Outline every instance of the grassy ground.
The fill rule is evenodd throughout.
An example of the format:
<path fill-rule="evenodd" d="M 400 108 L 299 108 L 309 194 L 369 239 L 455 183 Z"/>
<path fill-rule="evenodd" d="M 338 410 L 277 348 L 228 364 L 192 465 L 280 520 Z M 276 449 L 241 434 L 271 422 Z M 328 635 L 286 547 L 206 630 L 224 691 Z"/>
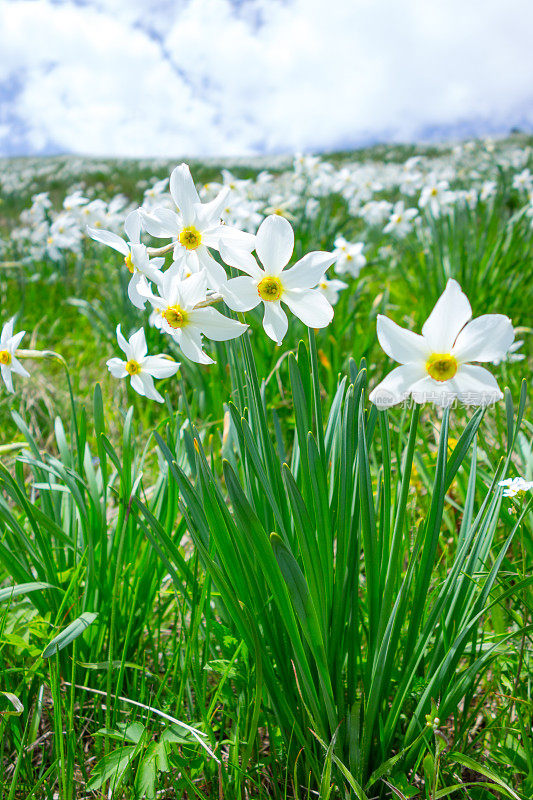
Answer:
<path fill-rule="evenodd" d="M 366 796 L 354 776 L 364 774 L 368 797 L 531 798 L 533 791 L 531 668 L 531 585 L 533 513 L 522 514 L 524 500 L 488 505 L 487 490 L 506 457 L 510 474 L 531 477 L 533 432 L 529 409 L 520 409 L 522 379 L 532 384 L 533 239 L 531 221 L 523 212 L 528 199 L 511 185 L 518 170 L 501 154 L 525 150 L 530 141 L 518 136 L 475 163 L 454 161 L 451 148 L 383 148 L 331 156 L 336 171 L 351 163 L 372 164 L 378 182 L 381 167 L 421 154 L 426 170 L 452 168 L 451 186 L 466 189 L 486 175 L 499 184 L 492 202 L 459 207 L 399 240 L 350 212 L 339 192 L 319 197 L 320 213 L 311 220 L 301 208 L 293 212 L 297 254 L 332 247 L 337 236 L 366 242 L 367 265 L 339 298 L 332 326 L 316 333 L 317 360 L 311 370 L 317 393 L 307 384 L 313 347 L 302 324 L 292 317 L 287 338 L 279 349 L 263 335 L 260 316 L 251 314 L 251 344 L 269 412 L 265 422 L 279 461 L 290 464 L 303 499 L 316 498 L 316 489 L 295 466 L 295 440 L 302 454 L 300 389 L 309 401 L 309 427 L 320 444 L 319 413 L 344 437 L 351 413 L 347 399 L 345 422 L 334 420 L 336 387 L 346 374 L 357 387 L 357 365 L 366 364 L 364 381 L 372 386 L 391 368 L 376 339 L 375 319 L 379 312 L 418 332 L 450 276 L 456 278 L 468 295 L 475 315 L 504 312 L 522 332 L 524 360 L 490 367 L 511 400 L 488 410 L 478 431 L 476 455 L 464 452 L 444 496 L 426 594 L 414 574 L 409 598 L 425 597 L 421 631 L 449 581 L 463 537 L 484 532 L 473 558 L 454 578 L 464 594 L 450 596 L 423 643 L 393 732 L 387 729 L 396 694 L 406 686 L 392 664 L 371 738 L 370 766 L 359 766 L 356 731 L 367 720 L 367 685 L 349 685 L 357 668 L 348 661 L 335 664 L 335 642 L 328 643 L 328 666 L 343 684 L 332 691 L 350 709 L 322 747 L 307 730 L 319 735 L 321 721 L 307 715 L 306 688 L 294 684 L 289 654 L 285 666 L 276 644 L 257 640 L 277 629 L 281 648 L 291 646 L 288 623 L 265 589 L 264 604 L 241 623 L 258 633 L 246 637 L 230 599 L 231 568 L 223 574 L 224 550 L 202 549 L 202 504 L 213 535 L 233 523 L 215 515 L 213 485 L 242 528 L 255 514 L 268 535 L 275 529 L 266 486 L 277 485 L 276 466 L 265 484 L 253 473 L 258 463 L 227 403 L 232 398 L 242 414 L 253 405 L 253 391 L 233 374 L 247 354 L 217 345 L 217 364 L 206 368 L 182 359 L 181 379 L 159 383 L 168 405 L 151 404 L 108 376 L 104 362 L 116 353 L 115 326 L 132 332 L 147 316 L 127 303 L 125 275 L 117 254 L 84 238 L 79 254 L 68 253 L 58 261 L 32 257 L 10 237 L 33 193 L 47 191 L 56 209 L 72 186 L 107 200 L 119 193 L 140 204 L 146 186 L 170 172 L 167 162 L 18 161 L 4 164 L 0 209 L 2 322 L 18 312 L 17 329 L 26 328 L 25 348 L 56 351 L 67 363 L 75 401 L 72 407 L 64 365 L 52 358 L 29 360 L 31 379 L 17 384 L 17 394 L 0 393 L 0 586 L 25 585 L 18 594 L 0 588 L 0 798 L 164 797 L 191 798 L 337 798 Z M 382 506 L 387 477 L 405 539 L 395 592 L 409 572 L 410 554 L 427 521 L 433 518 L 440 459 L 451 456 L 468 424 L 479 424 L 472 409 L 455 408 L 448 419 L 426 405 L 421 411 L 413 466 L 403 501 L 399 478 L 409 451 L 411 410 L 390 411 L 388 438 L 381 427 L 368 453 L 369 496 L 378 518 L 374 532 L 388 553 Z M 342 637 L 365 660 L 371 648 L 365 591 L 370 575 L 367 540 L 352 553 L 360 571 L 361 633 L 350 620 Z M 324 470 L 328 531 L 340 530 L 335 446 Z M 469 620 L 468 640 L 440 684 L 432 684 L 432 665 L 441 670 L 464 620 Z M 288 729 L 267 672 L 269 659 L 294 712 L 294 731 Z M 398 626 L 398 666 L 410 664 L 401 644 L 410 641 L 415 602 Z M 219 179 L 219 164 L 192 164 L 197 184 Z M 427 714 L 440 720 L 413 741 L 409 721 Z M 155 329 L 146 327 L 149 352 L 172 351 Z M 238 178 L 254 178 L 265 164 L 229 165 Z M 223 457 L 236 472 L 250 506 L 248 518 Z M 249 422 L 258 443 L 263 417 L 251 408 Z M 385 186 L 375 197 L 397 201 L 399 189 Z M 492 575 L 486 596 L 468 593 Z M 304 630 L 302 653 L 314 653 L 299 617 L 298 635 Z M 522 410 L 523 422 L 515 436 L 510 427 Z M 208 460 L 195 455 L 194 432 Z M 272 173 L 283 175 L 286 162 L 272 164 Z M 449 443 L 438 445 L 449 422 Z M 154 428 L 165 440 L 156 447 Z M 60 650 L 48 646 L 59 635 Z M 297 563 L 306 570 L 305 551 Z"/>

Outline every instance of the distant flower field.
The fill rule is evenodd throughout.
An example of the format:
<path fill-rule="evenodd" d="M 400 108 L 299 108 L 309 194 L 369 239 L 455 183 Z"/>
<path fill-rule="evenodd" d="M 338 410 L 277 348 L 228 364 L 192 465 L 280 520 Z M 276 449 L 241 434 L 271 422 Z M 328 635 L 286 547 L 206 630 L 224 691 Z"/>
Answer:
<path fill-rule="evenodd" d="M 346 798 L 531 798 L 533 791 L 531 705 L 533 518 L 533 428 L 530 410 L 533 312 L 533 153 L 527 137 L 436 147 L 377 147 L 367 151 L 221 164 L 42 159 L 0 162 L 0 722 L 0 785 L 6 797 L 258 798 L 339 800 Z"/>

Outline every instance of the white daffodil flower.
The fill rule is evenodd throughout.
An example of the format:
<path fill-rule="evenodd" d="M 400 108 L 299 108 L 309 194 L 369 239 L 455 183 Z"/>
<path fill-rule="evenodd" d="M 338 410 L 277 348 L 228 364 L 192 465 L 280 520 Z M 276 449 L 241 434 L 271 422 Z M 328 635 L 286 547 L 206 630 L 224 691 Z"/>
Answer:
<path fill-rule="evenodd" d="M 140 309 L 144 308 L 146 297 L 139 293 L 139 287 L 147 279 L 156 280 L 160 270 L 164 263 L 164 258 L 155 258 L 150 261 L 146 246 L 140 243 L 141 229 L 141 217 L 138 209 L 129 213 L 124 223 L 125 230 L 128 240 L 124 239 L 111 231 L 87 227 L 87 232 L 94 240 L 107 245 L 124 255 L 124 263 L 131 275 L 128 287 L 128 296 L 133 305 Z"/>
<path fill-rule="evenodd" d="M 14 317 L 4 324 L 0 338 L 0 370 L 1 376 L 9 393 L 13 393 L 12 372 L 25 377 L 29 377 L 27 370 L 23 367 L 15 356 L 15 352 L 25 334 L 25 330 L 13 335 Z"/>
<path fill-rule="evenodd" d="M 347 273 L 353 277 L 357 278 L 362 268 L 366 265 L 367 261 L 363 253 L 364 247 L 364 242 L 356 242 L 354 243 L 348 242 L 344 237 L 340 236 L 336 238 L 334 243 L 335 247 L 334 253 L 336 257 L 335 272 L 339 274 L 343 274 Z"/>
<path fill-rule="evenodd" d="M 527 481 L 521 477 L 515 477 L 499 481 L 498 485 L 504 487 L 503 496 L 506 497 L 514 497 L 518 495 L 522 496 L 524 493 L 533 489 L 533 481 Z"/>
<path fill-rule="evenodd" d="M 139 394 L 161 403 L 165 401 L 160 393 L 154 388 L 153 378 L 164 378 L 172 376 L 178 371 L 180 364 L 162 354 L 148 357 L 144 329 L 139 329 L 127 341 L 121 332 L 120 323 L 116 330 L 117 340 L 120 347 L 125 354 L 126 361 L 116 357 L 109 359 L 106 363 L 109 370 L 113 377 L 121 379 L 130 376 L 132 388 Z"/>
<path fill-rule="evenodd" d="M 207 277 L 205 269 L 184 279 L 169 270 L 162 277 L 158 283 L 159 296 L 145 289 L 148 300 L 161 317 L 158 327 L 173 337 L 186 357 L 198 363 L 208 364 L 215 362 L 203 351 L 202 334 L 215 341 L 223 341 L 236 338 L 244 333 L 248 326 L 223 315 L 207 303 Z"/>
<path fill-rule="evenodd" d="M 227 305 L 235 311 L 248 311 L 263 302 L 264 306 L 263 327 L 268 336 L 280 346 L 289 326 L 287 317 L 281 306 L 282 301 L 307 327 L 320 328 L 327 326 L 333 318 L 333 308 L 323 294 L 315 288 L 323 276 L 325 271 L 335 260 L 335 254 L 319 251 L 308 253 L 289 269 L 283 272 L 292 255 L 294 247 L 294 234 L 291 224 L 286 218 L 272 214 L 264 220 L 258 230 L 256 238 L 256 252 L 264 268 L 260 267 L 251 253 L 245 258 L 236 259 L 221 245 L 221 255 L 226 262 L 248 274 L 231 279 L 219 289 Z"/>
<path fill-rule="evenodd" d="M 216 289 L 227 280 L 226 270 L 210 255 L 209 249 L 219 250 L 222 244 L 237 260 L 242 253 L 249 254 L 254 247 L 255 239 L 253 235 L 223 224 L 221 219 L 230 189 L 227 187 L 223 188 L 213 201 L 201 203 L 188 166 L 184 163 L 174 169 L 170 178 L 170 193 L 177 207 L 177 212 L 166 208 L 157 208 L 148 213 L 141 210 L 144 228 L 153 236 L 161 238 L 171 238 L 174 242 L 174 262 L 183 262 L 191 273 L 197 273 L 204 269 L 206 273 L 209 289 Z"/>
<path fill-rule="evenodd" d="M 332 306 L 338 302 L 340 292 L 348 287 L 348 284 L 337 279 L 329 279 L 324 275 L 317 285 L 318 290 L 323 294 Z"/>
<path fill-rule="evenodd" d="M 514 339 L 514 330 L 510 319 L 501 314 L 487 314 L 472 320 L 472 311 L 469 301 L 455 280 L 451 278 L 422 329 L 422 335 L 403 329 L 385 316 L 378 315 L 377 324 L 378 339 L 385 353 L 400 363 L 370 394 L 370 401 L 382 408 L 393 406 L 411 395 L 416 403 L 433 402 L 440 406 L 449 406 L 455 398 L 468 405 L 487 405 L 495 402 L 503 397 L 496 380 L 488 370 L 469 362 L 488 362 L 504 357 Z"/>
<path fill-rule="evenodd" d="M 413 229 L 413 221 L 418 215 L 418 210 L 414 208 L 410 208 L 406 209 L 403 201 L 399 201 L 394 206 L 388 223 L 384 228 L 384 233 L 392 233 L 400 237 L 406 236 Z"/>

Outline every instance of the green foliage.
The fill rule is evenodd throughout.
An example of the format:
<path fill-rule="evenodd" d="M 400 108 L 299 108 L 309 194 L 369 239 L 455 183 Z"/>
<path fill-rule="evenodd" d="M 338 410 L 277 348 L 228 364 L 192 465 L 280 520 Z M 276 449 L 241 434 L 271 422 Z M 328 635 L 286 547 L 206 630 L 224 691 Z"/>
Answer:
<path fill-rule="evenodd" d="M 441 415 L 429 407 L 379 412 L 367 403 L 368 388 L 389 368 L 375 338 L 375 316 L 383 312 L 418 329 L 450 276 L 456 277 L 470 296 L 475 314 L 498 310 L 522 327 L 528 359 L 533 252 L 530 220 L 518 210 L 508 174 L 502 173 L 495 202 L 427 221 L 427 230 L 392 243 L 376 230 L 367 231 L 368 267 L 337 303 L 333 325 L 301 342 L 303 327 L 293 319 L 283 353 L 264 337 L 258 315 L 251 314 L 251 334 L 236 343 L 217 345 L 217 364 L 209 368 L 183 363 L 181 383 L 161 384 L 167 403 L 157 410 L 135 395 L 132 403 L 104 372 L 117 321 L 130 331 L 145 319 L 126 300 L 126 282 L 113 255 L 85 242 L 82 259 L 31 262 L 0 271 L 0 294 L 6 314 L 21 311 L 21 325 L 65 358 L 67 378 L 58 359 L 34 362 L 32 390 L 0 401 L 0 754 L 2 793 L 10 800 L 78 796 L 289 799 L 515 797 L 526 800 L 533 794 L 533 752 L 530 735 L 533 513 L 525 498 L 503 499 L 496 483 L 508 474 L 532 475 L 533 439 L 521 377 L 530 373 L 530 361 L 495 367 L 500 382 L 509 386 L 505 403 L 487 412 L 456 409 Z M 295 219 L 297 255 L 318 247 L 330 248 L 339 232 L 356 239 L 363 230 L 339 195 L 321 198 L 318 219 Z M 112 167 L 109 196 L 121 189 L 139 201 L 137 181 L 153 174 L 125 162 Z M 10 227 L 23 205 L 19 198 L 2 206 L 4 228 Z M 66 186 L 58 179 L 46 185 L 58 199 Z M 147 331 L 149 351 L 159 349 L 159 333 Z M 97 171 L 84 177 L 89 187 L 109 175 Z M 218 171 L 205 167 L 199 178 L 212 179 Z M 376 148 L 371 157 L 395 156 Z"/>

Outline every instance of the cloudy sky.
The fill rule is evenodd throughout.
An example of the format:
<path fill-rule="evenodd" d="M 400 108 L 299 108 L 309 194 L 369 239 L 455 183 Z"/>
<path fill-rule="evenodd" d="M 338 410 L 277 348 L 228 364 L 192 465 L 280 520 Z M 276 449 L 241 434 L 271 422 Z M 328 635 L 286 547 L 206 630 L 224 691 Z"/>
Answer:
<path fill-rule="evenodd" d="M 533 131 L 533 1 L 523 0 L 0 0 L 0 155 L 72 152 L 97 155 L 146 156 L 228 155 L 297 150 L 325 150 L 377 141 L 398 141 L 504 133 L 514 127 Z"/>

